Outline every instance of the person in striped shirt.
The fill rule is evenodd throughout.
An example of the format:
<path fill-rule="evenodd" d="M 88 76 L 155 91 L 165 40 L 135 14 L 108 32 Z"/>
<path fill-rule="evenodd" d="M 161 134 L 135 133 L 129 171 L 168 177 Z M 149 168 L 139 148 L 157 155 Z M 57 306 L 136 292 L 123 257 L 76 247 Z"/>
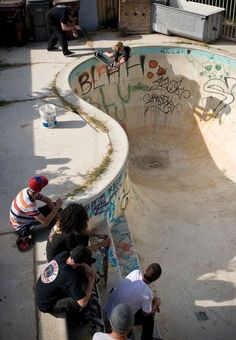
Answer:
<path fill-rule="evenodd" d="M 40 193 L 43 188 L 48 184 L 48 179 L 44 176 L 36 176 L 29 179 L 29 186 L 20 191 L 12 202 L 10 212 L 10 222 L 14 229 L 17 235 L 17 245 L 19 250 L 25 251 L 28 250 L 29 240 L 32 236 L 32 232 L 33 232 L 37 229 L 42 229 L 42 225 L 48 228 L 51 224 L 54 225 L 56 220 L 58 211 L 62 205 L 62 200 L 58 198 L 54 204 L 51 199 L 45 196 Z M 46 203 L 43 207 L 37 207 L 36 200 Z M 23 245 L 20 249 L 19 244 L 25 243 L 23 242 L 27 242 L 25 250 Z"/>

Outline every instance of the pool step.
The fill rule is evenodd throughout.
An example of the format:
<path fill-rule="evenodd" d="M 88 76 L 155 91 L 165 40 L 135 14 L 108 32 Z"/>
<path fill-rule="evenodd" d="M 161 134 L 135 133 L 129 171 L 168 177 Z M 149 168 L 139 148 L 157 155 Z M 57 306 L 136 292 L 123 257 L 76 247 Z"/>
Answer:
<path fill-rule="evenodd" d="M 118 258 L 118 263 L 122 278 L 126 277 L 131 271 L 142 268 L 141 266 L 136 252 L 134 248 L 134 242 L 130 233 L 127 220 L 125 214 L 124 214 L 117 219 L 116 223 L 111 226 L 111 232 L 114 245 L 116 252 L 117 260 Z M 133 330 L 134 335 L 132 340 L 139 340 L 141 335 L 141 326 L 135 326 Z M 155 322 L 154 327 L 154 331 L 153 336 L 158 339 L 161 339 L 160 331 L 157 322 Z"/>
<path fill-rule="evenodd" d="M 123 278 L 127 275 L 132 271 L 140 268 L 140 264 L 136 253 L 134 247 L 134 243 L 131 235 L 129 229 L 126 217 L 124 214 L 117 219 L 116 223 L 111 226 L 111 233 L 114 244 L 115 249 L 122 278 Z"/>
<path fill-rule="evenodd" d="M 96 232 L 103 234 L 107 234 L 108 236 L 111 240 L 111 244 L 108 253 L 108 275 L 107 282 L 106 284 L 102 283 L 103 282 L 97 284 L 98 288 L 99 294 L 102 304 L 104 304 L 111 289 L 115 287 L 115 286 L 121 279 L 121 274 L 119 266 L 119 263 L 116 255 L 116 251 L 114 245 L 111 232 L 107 222 L 105 221 L 104 221 L 95 228 Z M 96 260 L 96 261 L 94 265 L 96 269 L 97 272 L 101 272 L 101 274 L 103 270 L 102 267 L 102 257 L 100 251 L 95 252 Z"/>

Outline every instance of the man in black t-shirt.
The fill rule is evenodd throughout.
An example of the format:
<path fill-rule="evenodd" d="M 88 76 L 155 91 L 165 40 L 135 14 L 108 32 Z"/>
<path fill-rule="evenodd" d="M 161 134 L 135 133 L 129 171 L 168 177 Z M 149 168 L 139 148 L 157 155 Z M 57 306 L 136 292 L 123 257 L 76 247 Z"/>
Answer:
<path fill-rule="evenodd" d="M 88 304 L 91 297 L 95 279 L 95 274 L 89 266 L 96 260 L 92 258 L 91 250 L 81 245 L 79 245 L 70 252 L 64 252 L 58 255 L 49 263 L 40 276 L 36 285 L 36 304 L 41 312 L 48 313 L 58 313 L 62 312 L 73 313 L 81 313 Z M 79 273 L 82 269 L 85 276 Z"/>
<path fill-rule="evenodd" d="M 102 247 L 110 247 L 110 241 L 107 235 L 96 232 L 96 230 L 89 230 L 88 225 L 89 217 L 86 208 L 81 204 L 74 203 L 70 203 L 66 208 L 59 212 L 57 222 L 50 232 L 47 243 L 46 248 L 46 253 L 47 261 L 50 262 L 55 256 L 64 251 L 70 251 L 78 245 L 82 245 L 87 247 L 93 252 L 97 250 Z M 88 245 L 91 237 L 99 238 L 104 240 L 98 242 L 91 242 L 89 246 Z"/>
<path fill-rule="evenodd" d="M 74 32 L 75 31 L 80 30 L 80 26 L 76 23 L 75 16 L 71 8 L 65 5 L 57 5 L 49 10 L 46 16 L 46 18 L 48 29 L 49 37 L 47 49 L 49 51 L 53 51 L 58 49 L 55 46 L 59 39 L 62 49 L 64 55 L 67 56 L 72 55 L 70 54 L 74 53 L 68 50 L 68 44 L 65 32 L 70 30 Z"/>

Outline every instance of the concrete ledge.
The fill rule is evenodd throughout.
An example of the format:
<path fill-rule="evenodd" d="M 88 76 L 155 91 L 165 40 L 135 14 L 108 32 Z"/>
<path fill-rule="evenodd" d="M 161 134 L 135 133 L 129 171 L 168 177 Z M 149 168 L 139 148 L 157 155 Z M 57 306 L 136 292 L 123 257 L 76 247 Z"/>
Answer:
<path fill-rule="evenodd" d="M 38 312 L 38 339 L 41 340 L 56 340 L 54 339 L 61 340 L 65 340 L 69 339 L 68 332 L 67 322 L 66 318 L 66 314 L 61 313 L 56 317 L 52 316 L 51 314 Z"/>
<path fill-rule="evenodd" d="M 66 315 L 65 313 L 58 314 L 57 317 L 55 317 L 48 313 L 43 313 L 39 311 L 36 306 L 37 314 L 37 318 L 38 340 L 67 340 L 69 339 Z M 43 232 L 37 235 L 37 241 L 34 246 L 35 272 L 35 283 L 37 280 L 42 271 L 47 265 L 46 254 L 46 243 L 48 232 Z"/>
<path fill-rule="evenodd" d="M 86 102 L 73 93 L 69 81 L 70 75 L 74 69 L 87 60 L 92 58 L 91 57 L 83 57 L 65 67 L 58 75 L 56 81 L 56 88 L 60 95 L 68 102 L 75 107 L 89 115 L 89 117 L 96 119 L 105 125 L 108 130 L 107 134 L 113 149 L 111 156 L 111 162 L 105 172 L 93 185 L 92 189 L 84 193 L 79 195 L 79 197 L 73 197 L 74 202 L 78 200 L 84 203 L 91 202 L 102 194 L 111 184 L 114 179 L 117 178 L 127 162 L 129 148 L 127 135 L 121 126 L 115 120 L 105 113 L 92 105 Z"/>

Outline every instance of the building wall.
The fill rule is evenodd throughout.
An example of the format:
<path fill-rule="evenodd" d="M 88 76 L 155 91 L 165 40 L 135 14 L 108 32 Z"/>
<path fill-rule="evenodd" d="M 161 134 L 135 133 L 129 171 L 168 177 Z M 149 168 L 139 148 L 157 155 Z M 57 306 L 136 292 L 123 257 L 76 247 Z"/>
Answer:
<path fill-rule="evenodd" d="M 130 33 L 151 33 L 151 0 L 120 0 L 119 23 L 119 29 L 125 32 Z"/>

